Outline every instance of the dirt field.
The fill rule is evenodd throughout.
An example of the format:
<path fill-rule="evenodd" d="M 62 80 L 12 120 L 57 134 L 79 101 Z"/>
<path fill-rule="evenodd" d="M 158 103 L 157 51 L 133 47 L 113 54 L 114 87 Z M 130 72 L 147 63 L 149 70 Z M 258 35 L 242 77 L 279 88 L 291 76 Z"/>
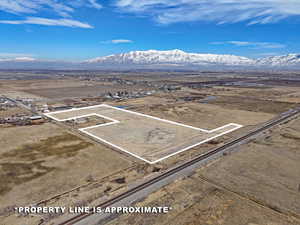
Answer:
<path fill-rule="evenodd" d="M 91 83 L 87 81 L 83 82 L 77 79 L 71 79 L 65 78 L 67 79 L 41 79 L 21 80 L 1 80 L 0 87 L 0 91 L 11 90 L 28 90 L 35 89 L 54 88 L 71 87 L 75 87 L 88 85 Z"/>
<path fill-rule="evenodd" d="M 82 86 L 90 84 L 88 83 L 73 79 L 42 79 L 40 80 L 1 80 L 0 85 L 0 93 L 2 93 L 11 98 L 16 98 L 20 97 L 25 98 L 29 98 L 37 100 L 45 100 L 48 98 L 41 96 L 37 95 L 33 93 L 29 93 L 30 90 L 40 89 L 59 88 L 75 87 Z"/>
<path fill-rule="evenodd" d="M 118 154 L 102 146 L 98 146 L 86 139 L 81 138 L 52 124 L 46 124 L 37 126 L 17 127 L 0 129 L 0 138 L 1 142 L 0 155 L 0 200 L 1 204 L 0 213 L 5 207 L 16 205 L 18 206 L 31 204 L 53 196 L 87 183 L 87 177 L 96 180 L 120 170 L 129 167 L 130 163 Z"/>
<path fill-rule="evenodd" d="M 235 153 L 228 157 L 223 159 L 207 168 L 203 169 L 200 173 L 206 178 L 222 185 L 236 192 L 240 193 L 279 211 L 285 212 L 300 218 L 300 198 L 299 185 L 300 163 L 299 165 L 300 155 L 299 149 L 300 143 L 300 119 L 296 119 L 287 124 L 275 129 L 264 137 L 260 138 L 254 142 L 241 146 L 241 151 Z"/>
<path fill-rule="evenodd" d="M 175 163 L 189 159 L 201 152 L 206 152 L 213 148 L 214 148 L 223 144 L 230 140 L 248 132 L 256 126 L 269 120 L 277 115 L 271 113 L 257 112 L 242 110 L 225 108 L 212 104 L 207 104 L 195 102 L 190 102 L 178 101 L 178 96 L 183 96 L 182 92 L 179 93 L 159 94 L 139 99 L 132 99 L 116 103 L 108 103 L 113 105 L 128 107 L 128 109 L 165 119 L 197 127 L 208 129 L 213 129 L 229 123 L 233 121 L 244 126 L 235 132 L 233 132 L 216 139 L 212 142 L 206 143 L 182 153 L 169 158 L 162 162 L 163 164 L 172 165 Z"/>
<path fill-rule="evenodd" d="M 138 225 L 142 224 L 153 225 L 234 225 L 299 225 L 300 221 L 276 212 L 266 207 L 263 207 L 247 199 L 213 185 L 203 180 L 196 174 L 188 178 L 178 181 L 167 186 L 161 190 L 150 195 L 142 202 L 136 205 L 141 206 L 167 206 L 171 207 L 171 211 L 166 214 L 128 214 L 120 216 L 106 224 L 111 225 Z"/>
<path fill-rule="evenodd" d="M 57 120 L 65 120 L 76 117 L 80 117 L 91 114 L 96 113 L 98 116 L 112 119 L 112 124 L 106 125 L 102 124 L 98 126 L 88 127 L 81 130 L 87 134 L 99 139 L 101 141 L 115 145 L 121 150 L 130 152 L 130 154 L 147 161 L 153 163 L 157 162 L 171 155 L 181 151 L 187 148 L 207 141 L 240 128 L 240 125 L 236 124 L 228 124 L 223 127 L 217 128 L 210 132 L 210 131 L 200 129 L 158 119 L 155 119 L 144 114 L 139 114 L 132 111 L 128 111 L 106 105 L 100 105 L 98 106 L 90 107 L 46 114 L 48 116 Z"/>
<path fill-rule="evenodd" d="M 59 99 L 77 97 L 81 97 L 98 96 L 102 94 L 104 94 L 108 92 L 112 92 L 113 93 L 117 91 L 136 91 L 142 88 L 142 87 L 141 86 L 119 85 L 115 85 L 93 84 L 94 85 L 90 85 L 75 87 L 48 88 L 38 89 L 34 89 L 26 90 L 26 92 L 34 95 L 44 97 L 50 99 Z M 143 89 L 147 90 L 147 88 L 143 88 Z"/>
<path fill-rule="evenodd" d="M 300 94 L 299 87 L 289 87 L 279 86 L 281 87 L 274 86 L 276 87 L 258 88 L 250 88 L 228 87 L 216 87 L 205 89 L 199 89 L 199 93 L 201 93 L 207 95 L 226 96 L 239 97 L 248 98 L 246 97 L 257 99 L 271 101 L 285 102 L 294 103 L 298 103 L 300 102 L 299 98 Z"/>
<path fill-rule="evenodd" d="M 141 112 L 148 112 L 148 114 L 162 118 L 184 123 L 189 125 L 199 127 L 203 127 L 207 129 L 213 129 L 228 123 L 234 122 L 245 126 L 248 125 L 255 125 L 268 120 L 275 116 L 274 114 L 261 112 L 254 112 L 243 110 L 236 109 L 232 108 L 231 109 L 211 104 L 203 104 L 191 102 L 184 102 L 174 103 L 174 102 L 163 104 L 151 104 L 154 100 L 149 99 L 149 105 L 147 100 L 144 101 L 144 104 L 138 105 L 132 105 L 132 109 Z"/>
<path fill-rule="evenodd" d="M 47 99 L 36 95 L 31 94 L 27 92 L 16 90 L 18 91 L 12 90 L 14 91 L 11 90 L 4 92 L 7 97 L 14 99 L 24 98 L 31 99 L 35 101 L 42 101 L 46 102 Z"/>
<path fill-rule="evenodd" d="M 7 96 L 13 98 L 21 97 L 24 98 L 31 98 L 37 100 L 41 100 L 60 99 L 71 97 L 98 95 L 103 91 L 110 90 L 114 88 L 111 83 L 101 82 L 97 82 L 81 81 L 78 79 L 65 78 L 65 79 L 28 80 L 1 80 L 0 87 L 0 93 L 3 93 Z"/>
<path fill-rule="evenodd" d="M 279 114 L 289 110 L 290 109 L 296 107 L 296 104 L 289 103 L 285 102 L 273 101 L 269 101 L 257 99 L 255 99 L 247 97 L 225 96 L 220 96 L 215 99 L 215 100 L 210 102 L 210 104 L 213 104 L 221 106 L 222 108 L 233 109 L 237 109 L 241 110 L 257 112 L 272 113 Z"/>
<path fill-rule="evenodd" d="M 173 183 L 147 197 L 145 200 L 137 204 L 139 206 L 172 206 L 171 212 L 157 216 L 156 214 L 148 215 L 147 216 L 138 214 L 130 215 L 123 215 L 109 222 L 110 225 L 132 224 L 130 225 L 149 224 L 166 225 L 170 224 L 179 225 L 242 225 L 300 225 L 299 179 L 300 169 L 299 165 L 300 118 L 277 128 L 273 130 L 253 143 L 241 146 L 241 150 L 224 157 L 198 170 L 195 174 Z"/>

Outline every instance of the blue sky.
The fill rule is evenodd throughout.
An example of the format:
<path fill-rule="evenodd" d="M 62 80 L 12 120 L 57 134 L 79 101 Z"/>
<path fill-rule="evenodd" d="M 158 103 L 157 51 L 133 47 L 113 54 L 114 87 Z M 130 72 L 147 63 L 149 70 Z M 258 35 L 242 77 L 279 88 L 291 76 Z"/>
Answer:
<path fill-rule="evenodd" d="M 300 33 L 300 0 L 159 0 L 74 0 L 70 1 L 50 0 L 0 0 L 0 58 L 30 57 L 34 58 L 68 60 L 80 60 L 129 51 L 155 49 L 159 50 L 180 49 L 188 52 L 222 54 L 235 54 L 254 58 L 300 52 L 300 45 L 299 41 Z"/>

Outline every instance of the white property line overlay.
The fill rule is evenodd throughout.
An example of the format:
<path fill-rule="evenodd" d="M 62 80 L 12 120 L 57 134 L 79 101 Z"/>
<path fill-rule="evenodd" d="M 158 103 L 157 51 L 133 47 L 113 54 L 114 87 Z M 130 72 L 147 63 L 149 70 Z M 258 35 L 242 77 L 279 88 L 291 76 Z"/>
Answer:
<path fill-rule="evenodd" d="M 90 136 L 117 149 L 122 151 L 150 164 L 154 164 L 175 155 L 207 142 L 218 137 L 227 134 L 244 126 L 234 123 L 230 123 L 226 125 L 211 130 L 207 130 L 191 126 L 176 122 L 140 113 L 104 104 L 89 106 L 87 107 L 75 108 L 47 113 L 43 114 L 46 116 L 57 121 L 65 121 L 92 116 L 97 116 L 112 121 L 107 123 L 97 125 L 84 128 L 81 128 L 78 130 Z M 93 134 L 87 131 L 89 129 L 116 124 L 121 122 L 112 118 L 96 113 L 92 113 L 79 116 L 72 117 L 65 119 L 59 119 L 52 115 L 63 113 L 87 109 L 97 108 L 99 107 L 104 107 L 113 109 L 133 114 L 145 117 L 164 122 L 180 126 L 189 128 L 203 132 L 208 133 L 212 133 L 219 130 L 229 126 L 236 126 L 233 128 L 197 143 L 175 152 L 159 159 L 154 161 L 150 161 L 139 156 L 133 153 L 128 151 L 123 148 L 112 143 Z"/>

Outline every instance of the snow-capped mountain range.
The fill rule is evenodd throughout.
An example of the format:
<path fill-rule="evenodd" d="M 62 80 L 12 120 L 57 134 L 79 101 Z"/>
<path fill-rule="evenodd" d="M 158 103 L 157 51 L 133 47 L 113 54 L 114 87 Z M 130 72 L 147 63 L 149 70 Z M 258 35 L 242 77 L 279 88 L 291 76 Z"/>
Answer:
<path fill-rule="evenodd" d="M 260 65 L 277 66 L 300 66 L 300 54 L 287 54 L 289 55 L 278 56 L 268 57 L 256 60 L 256 64 Z"/>
<path fill-rule="evenodd" d="M 156 50 L 140 51 L 131 51 L 131 52 L 100 57 L 80 62 L 74 62 L 52 61 L 34 59 L 34 58 L 25 57 L 13 59 L 0 59 L 0 69 L 28 69 L 33 68 L 44 69 L 73 69 L 120 69 L 124 68 L 128 69 L 143 68 L 151 69 L 162 68 L 187 68 L 199 69 L 216 68 L 220 69 L 227 68 L 248 68 L 271 69 L 276 68 L 281 69 L 300 69 L 300 54 L 290 54 L 282 56 L 276 56 L 257 59 L 252 59 L 245 57 L 233 55 L 202 54 L 194 53 L 189 53 L 176 49 L 175 50 L 161 51 Z"/>
<path fill-rule="evenodd" d="M 247 65 L 252 64 L 255 62 L 248 58 L 239 56 L 231 55 L 202 54 L 192 53 L 187 53 L 181 50 L 175 49 L 176 50 L 164 51 L 151 50 L 145 51 L 133 51 L 126 53 L 101 57 L 85 61 L 88 63 L 113 64 L 130 64 L 141 65 L 162 64 L 166 64 L 173 65 L 171 64 L 188 65 L 192 64 L 197 65 L 209 65 L 213 64 L 226 65 Z"/>

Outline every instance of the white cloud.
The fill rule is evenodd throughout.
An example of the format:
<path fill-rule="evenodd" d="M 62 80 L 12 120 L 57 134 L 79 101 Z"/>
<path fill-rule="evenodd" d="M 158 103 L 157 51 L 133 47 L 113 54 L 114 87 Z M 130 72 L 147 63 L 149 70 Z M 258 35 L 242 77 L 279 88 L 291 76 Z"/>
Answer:
<path fill-rule="evenodd" d="M 0 10 L 3 11 L 19 14 L 23 13 L 28 14 L 35 14 L 41 11 L 49 10 L 53 11 L 58 14 L 63 16 L 67 16 L 74 11 L 74 9 L 66 4 L 60 3 L 55 0 L 35 0 L 37 1 L 31 0 L 1 0 L 0 3 Z"/>
<path fill-rule="evenodd" d="M 33 61 L 37 60 L 35 59 L 33 54 L 17 53 L 12 53 L 0 52 L 0 62 L 13 61 L 11 60 L 16 61 L 23 61 L 21 62 L 28 61 Z"/>
<path fill-rule="evenodd" d="M 100 5 L 96 0 L 89 0 L 91 6 L 97 9 L 101 9 L 102 7 L 101 3 Z"/>
<path fill-rule="evenodd" d="M 27 57 L 32 57 L 35 56 L 31 54 L 19 53 L 12 53 L 0 52 L 0 58 L 12 58 Z"/>
<path fill-rule="evenodd" d="M 56 22 L 58 26 L 80 27 L 85 28 L 90 28 L 93 26 L 74 20 L 62 19 L 67 17 L 72 19 L 72 15 L 77 8 L 87 7 L 91 7 L 97 9 L 101 9 L 102 5 L 96 0 L 80 0 L 72 1 L 50 0 L 0 0 L 0 11 L 4 11 L 10 13 L 18 15 L 24 15 L 28 17 L 24 20 L 15 21 L 7 20 L 3 20 L 2 23 L 6 22 L 12 24 L 23 24 L 28 23 L 33 24 L 52 25 L 54 26 Z M 56 15 L 64 18 L 58 19 L 45 19 L 37 17 L 45 12 L 50 13 Z"/>
<path fill-rule="evenodd" d="M 132 40 L 124 39 L 115 39 L 113 40 L 103 41 L 100 43 L 107 44 L 116 44 L 129 43 L 133 43 L 133 41 Z"/>
<path fill-rule="evenodd" d="M 268 49 L 285 48 L 286 46 L 284 44 L 268 42 L 257 42 L 239 41 L 226 41 L 224 42 L 213 42 L 210 44 L 218 45 L 222 45 L 229 44 L 242 47 L 262 48 Z"/>
<path fill-rule="evenodd" d="M 125 43 L 132 43 L 133 41 L 132 40 L 122 39 L 114 39 L 116 40 L 112 40 L 110 41 L 114 44 Z"/>
<path fill-rule="evenodd" d="M 0 58 L 0 62 L 12 62 L 10 61 L 19 62 L 32 62 L 37 60 L 35 58 L 27 57 L 17 57 L 15 58 Z"/>
<path fill-rule="evenodd" d="M 68 16 L 71 14 L 70 13 L 74 12 L 75 8 L 84 7 L 92 7 L 97 9 L 101 9 L 102 5 L 97 2 L 99 1 L 95 0 L 77 0 L 73 2 L 72 1 L 68 1 L 46 0 L 0 0 L 0 10 L 12 13 L 18 13 L 16 14 L 23 13 L 33 14 L 39 12 L 49 10 L 63 16 Z"/>
<path fill-rule="evenodd" d="M 36 61 L 36 59 L 31 57 L 17 57 L 13 60 L 18 61 L 25 62 Z"/>
<path fill-rule="evenodd" d="M 63 26 L 70 27 L 89 28 L 93 28 L 91 25 L 78 21 L 70 19 L 52 19 L 37 17 L 29 17 L 24 20 L 0 20 L 0 23 L 5 24 L 33 24 L 51 26 Z"/>
<path fill-rule="evenodd" d="M 300 0 L 217 0 L 116 0 L 116 7 L 123 11 L 128 12 L 151 16 L 160 23 L 165 24 L 190 21 L 204 21 L 215 22 L 219 24 L 228 23 L 235 23 L 245 21 L 250 25 L 255 24 L 264 24 L 277 22 L 290 16 L 300 16 Z"/>

